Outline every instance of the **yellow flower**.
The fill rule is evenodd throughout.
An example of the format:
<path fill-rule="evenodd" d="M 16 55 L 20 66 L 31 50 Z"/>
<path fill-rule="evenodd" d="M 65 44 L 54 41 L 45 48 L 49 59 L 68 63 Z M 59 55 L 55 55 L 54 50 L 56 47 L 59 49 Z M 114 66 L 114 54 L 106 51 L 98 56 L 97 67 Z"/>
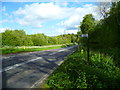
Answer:
<path fill-rule="evenodd" d="M 83 48 L 81 51 L 81 54 L 83 54 Z"/>
<path fill-rule="evenodd" d="M 27 47 L 24 46 L 23 48 L 25 49 Z"/>

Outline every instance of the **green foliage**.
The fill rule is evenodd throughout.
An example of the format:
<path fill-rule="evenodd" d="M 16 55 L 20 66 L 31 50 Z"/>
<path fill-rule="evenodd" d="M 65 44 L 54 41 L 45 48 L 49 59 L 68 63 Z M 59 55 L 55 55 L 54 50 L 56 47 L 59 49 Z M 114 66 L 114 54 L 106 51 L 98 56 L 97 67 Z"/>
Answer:
<path fill-rule="evenodd" d="M 19 31 L 19 33 L 18 33 L 18 30 L 12 31 L 12 30 L 6 30 L 4 33 L 2 33 L 2 44 L 4 47 L 5 45 L 16 46 L 18 45 L 18 46 L 23 44 L 23 41 L 20 39 L 25 36 L 24 31 L 21 30 L 21 31 Z M 19 33 L 20 33 L 20 34 Z M 18 35 L 19 34 L 19 35 Z"/>
<path fill-rule="evenodd" d="M 88 14 L 86 15 L 85 15 L 80 27 L 83 34 L 88 33 L 89 33 L 93 32 L 95 25 L 95 21 L 92 15 L 93 14 Z"/>
<path fill-rule="evenodd" d="M 1 50 L 3 55 L 4 54 L 17 53 L 26 52 L 39 51 L 48 50 L 53 49 L 57 49 L 62 47 L 62 45 L 60 46 L 52 46 L 48 47 L 34 48 L 23 48 L 25 47 L 21 48 L 17 48 L 13 47 L 9 48 L 2 48 Z"/>
<path fill-rule="evenodd" d="M 63 47 L 67 47 L 72 46 L 77 44 L 74 43 L 70 43 L 72 44 L 65 44 L 61 46 Z"/>
<path fill-rule="evenodd" d="M 40 46 L 47 45 L 47 39 L 46 41 L 47 38 L 48 37 L 43 34 L 34 34 L 29 36 L 31 37 L 31 38 L 34 45 L 35 46 Z"/>
<path fill-rule="evenodd" d="M 53 45 L 57 44 L 57 38 L 55 37 L 48 37 L 48 44 Z"/>
<path fill-rule="evenodd" d="M 120 32 L 120 1 L 116 3 L 112 3 L 112 5 L 110 9 L 109 16 L 107 18 L 103 19 L 100 20 L 100 24 L 99 22 L 95 27 L 95 31 L 90 35 L 90 41 L 94 41 L 100 43 L 97 45 L 91 45 L 92 48 L 96 47 L 99 48 L 107 48 L 120 47 L 120 38 L 119 40 Z"/>
<path fill-rule="evenodd" d="M 0 51 L 2 51 L 2 54 L 6 54 L 15 53 L 27 52 L 38 51 L 46 50 L 55 49 L 67 47 L 75 45 L 76 44 L 68 44 L 64 45 L 55 45 L 41 46 L 32 46 L 34 47 L 30 46 L 26 46 L 28 47 L 24 46 L 17 47 L 15 46 L 9 46 L 2 48 L 0 48 Z"/>
<path fill-rule="evenodd" d="M 81 48 L 80 51 L 83 49 L 83 53 L 81 53 L 78 51 L 75 52 L 69 56 L 53 74 L 48 78 L 47 83 L 48 84 L 50 88 L 82 88 L 92 88 L 90 89 L 99 88 L 120 88 L 119 84 L 120 82 L 120 68 L 115 65 L 112 57 L 107 55 L 107 57 L 104 53 L 100 53 L 100 51 L 96 51 L 98 52 L 92 50 L 90 56 L 91 56 L 90 60 L 90 64 L 87 64 L 86 55 L 86 48 Z"/>
<path fill-rule="evenodd" d="M 75 52 L 67 58 L 64 62 L 49 78 L 47 82 L 48 85 L 52 88 L 88 88 L 92 89 L 97 88 L 112 88 L 119 89 L 120 87 L 120 58 L 119 60 L 120 52 L 120 37 L 119 39 L 120 33 L 120 1 L 118 2 L 116 2 L 112 3 L 112 5 L 110 9 L 110 11 L 107 17 L 98 21 L 94 20 L 93 16 L 91 14 L 85 15 L 80 27 L 83 34 L 88 33 L 89 35 L 88 40 L 89 38 L 90 55 L 90 60 L 88 63 L 87 58 L 87 51 L 85 47 L 86 47 L 87 39 L 85 38 L 80 38 L 79 36 L 81 33 L 82 32 L 78 32 L 78 36 L 77 42 L 79 43 L 79 50 Z M 90 42 L 98 42 L 98 44 L 91 44 Z M 83 49 L 81 45 L 85 46 Z M 49 82 L 52 81 L 52 83 Z"/>
<path fill-rule="evenodd" d="M 6 30 L 5 32 L 1 33 L 0 33 L 2 36 L 2 46 L 38 46 L 49 45 L 62 44 L 71 43 L 75 43 L 77 38 L 77 36 L 73 34 L 68 34 L 62 35 L 51 37 L 45 35 L 41 33 L 38 34 L 26 35 L 25 31 L 21 30 Z"/>

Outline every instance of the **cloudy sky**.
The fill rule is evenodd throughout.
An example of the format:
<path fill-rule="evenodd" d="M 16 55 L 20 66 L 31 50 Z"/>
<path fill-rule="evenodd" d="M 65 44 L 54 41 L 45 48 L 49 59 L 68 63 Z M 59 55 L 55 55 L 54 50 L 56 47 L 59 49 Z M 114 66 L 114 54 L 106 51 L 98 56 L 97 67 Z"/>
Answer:
<path fill-rule="evenodd" d="M 23 29 L 28 34 L 43 33 L 49 36 L 54 36 L 59 35 L 65 33 L 76 33 L 78 30 L 78 26 L 83 19 L 84 15 L 89 14 L 93 14 L 94 16 L 94 18 L 99 19 L 99 16 L 97 10 L 97 6 L 95 2 L 2 2 L 2 9 L 1 7 L 2 13 L 2 17 L 0 20 L 0 24 L 2 24 L 2 26 L 0 26 L 0 32 L 3 32 L 6 28 L 11 29 Z"/>

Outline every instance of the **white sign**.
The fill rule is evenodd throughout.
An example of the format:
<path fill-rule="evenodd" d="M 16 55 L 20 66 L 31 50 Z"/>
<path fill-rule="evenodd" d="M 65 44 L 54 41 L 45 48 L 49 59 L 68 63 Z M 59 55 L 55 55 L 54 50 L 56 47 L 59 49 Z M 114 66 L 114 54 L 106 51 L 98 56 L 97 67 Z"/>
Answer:
<path fill-rule="evenodd" d="M 81 34 L 80 37 L 88 37 L 88 34 Z"/>

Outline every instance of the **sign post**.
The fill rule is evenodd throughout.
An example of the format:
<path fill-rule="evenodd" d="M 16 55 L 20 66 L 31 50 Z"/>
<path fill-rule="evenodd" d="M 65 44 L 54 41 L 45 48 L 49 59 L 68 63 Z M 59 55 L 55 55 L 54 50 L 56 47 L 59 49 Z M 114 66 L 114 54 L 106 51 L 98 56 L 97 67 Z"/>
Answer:
<path fill-rule="evenodd" d="M 90 54 L 89 45 L 89 41 L 88 34 L 81 34 L 80 37 L 87 37 L 88 38 L 87 43 L 87 58 L 89 64 L 89 55 L 90 57 L 89 52 Z"/>
<path fill-rule="evenodd" d="M 88 34 L 81 34 L 80 37 L 87 37 L 88 38 L 87 41 L 87 57 L 88 63 L 90 63 L 89 61 L 90 57 L 89 59 L 90 55 L 90 51 L 89 44 L 99 44 L 99 42 L 89 42 Z"/>

